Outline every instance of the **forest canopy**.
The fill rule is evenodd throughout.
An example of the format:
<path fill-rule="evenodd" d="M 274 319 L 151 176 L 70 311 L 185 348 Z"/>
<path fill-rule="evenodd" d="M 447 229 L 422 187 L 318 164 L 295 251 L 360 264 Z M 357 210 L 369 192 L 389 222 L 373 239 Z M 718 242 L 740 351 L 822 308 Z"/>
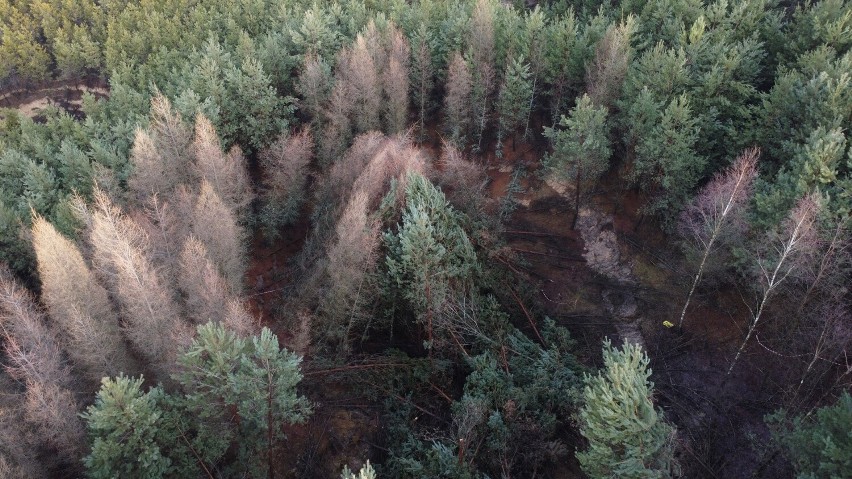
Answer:
<path fill-rule="evenodd" d="M 847 477 L 852 446 L 837 425 L 850 423 L 850 215 L 852 211 L 852 4 L 847 0 L 660 0 L 511 2 L 492 0 L 0 0 L 0 107 L 0 175 L 0 477 L 339 477 L 462 478 L 513 477 Z"/>

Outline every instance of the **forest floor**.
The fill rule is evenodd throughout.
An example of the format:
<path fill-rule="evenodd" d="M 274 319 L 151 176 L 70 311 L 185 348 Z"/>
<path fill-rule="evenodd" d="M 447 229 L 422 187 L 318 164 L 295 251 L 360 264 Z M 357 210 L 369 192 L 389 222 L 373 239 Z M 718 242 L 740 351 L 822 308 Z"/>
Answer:
<path fill-rule="evenodd" d="M 762 417 L 774 410 L 778 401 L 769 392 L 779 388 L 765 386 L 783 379 L 771 376 L 769 365 L 783 358 L 753 343 L 733 375 L 724 374 L 741 337 L 748 312 L 743 296 L 736 290 L 700 287 L 682 331 L 662 325 L 667 320 L 676 324 L 692 272 L 685 271 L 680 250 L 659 224 L 641 214 L 642 193 L 619 188 L 622 183 L 615 171 L 605 179 L 572 231 L 573 210 L 569 201 L 537 176 L 541 152 L 531 145 L 519 142 L 513 152 L 509 147 L 499 161 L 491 155 L 481 158 L 489 177 L 488 194 L 495 202 L 506 196 L 514 169 L 520 165 L 524 170 L 515 199 L 518 206 L 505 225 L 505 241 L 519 259 L 514 267 L 539 295 L 530 306 L 568 328 L 579 344 L 578 357 L 587 364 L 599 364 L 602 338 L 642 342 L 649 353 L 659 405 L 677 426 L 685 477 L 737 478 L 785 476 L 782 462 L 762 464 L 769 436 Z M 343 463 L 377 451 L 381 427 L 378 407 L 347 388 L 324 381 L 321 388 L 313 388 L 318 409 L 308 424 L 292 428 L 291 439 L 309 446 L 289 464 L 301 464 L 294 477 L 306 473 L 314 477 L 337 472 Z M 290 286 L 287 262 L 299 251 L 309 231 L 308 221 L 304 219 L 284 233 L 282 239 L 269 247 L 256 237 L 247 281 L 253 290 L 252 303 L 268 325 L 277 316 L 275 294 Z M 572 459 L 555 477 L 582 477 Z M 276 331 L 286 338 L 293 338 L 289 331 Z"/>

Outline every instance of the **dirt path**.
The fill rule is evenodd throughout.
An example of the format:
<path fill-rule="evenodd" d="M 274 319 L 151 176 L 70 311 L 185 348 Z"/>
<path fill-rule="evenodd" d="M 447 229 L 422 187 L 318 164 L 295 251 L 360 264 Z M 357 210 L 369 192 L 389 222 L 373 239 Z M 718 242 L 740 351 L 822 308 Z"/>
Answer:
<path fill-rule="evenodd" d="M 76 82 L 54 82 L 43 87 L 35 89 L 19 89 L 10 91 L 0 95 L 0 108 L 8 108 L 16 110 L 22 115 L 32 118 L 38 117 L 44 109 L 51 105 L 64 109 L 73 115 L 79 116 L 82 105 L 82 98 L 84 93 L 89 93 L 99 98 L 109 97 L 109 91 L 106 84 L 100 81 Z"/>

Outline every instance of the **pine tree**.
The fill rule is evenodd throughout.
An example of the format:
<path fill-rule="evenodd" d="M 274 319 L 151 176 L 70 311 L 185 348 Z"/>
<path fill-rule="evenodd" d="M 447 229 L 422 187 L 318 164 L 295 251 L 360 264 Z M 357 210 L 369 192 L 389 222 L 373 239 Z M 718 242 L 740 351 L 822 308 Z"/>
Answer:
<path fill-rule="evenodd" d="M 575 227 L 581 203 L 585 201 L 589 193 L 609 167 L 611 153 L 606 122 L 607 112 L 605 107 L 594 105 L 587 94 L 578 99 L 577 104 L 569 113 L 568 117 L 563 116 L 560 122 L 561 130 L 546 128 L 545 135 L 553 143 L 553 153 L 546 158 L 546 163 L 551 174 L 558 178 L 571 180 L 575 186 L 573 205 L 575 209 L 571 229 Z"/>
<path fill-rule="evenodd" d="M 594 376 L 586 376 L 587 385 L 584 390 L 585 404 L 580 411 L 581 433 L 589 442 L 589 449 L 576 454 L 583 470 L 592 479 L 607 478 L 660 478 L 671 477 L 677 466 L 673 458 L 673 437 L 676 431 L 662 416 L 662 411 L 655 409 L 652 401 L 653 383 L 648 380 L 650 376 L 649 359 L 640 346 L 625 343 L 622 349 L 614 349 L 607 338 L 603 346 L 604 371 Z"/>
<path fill-rule="evenodd" d="M 231 68 L 225 71 L 225 77 L 228 94 L 226 103 L 220 106 L 225 121 L 229 128 L 235 130 L 234 136 L 229 138 L 227 127 L 223 135 L 226 144 L 240 144 L 250 152 L 258 150 L 268 143 L 278 132 L 287 129 L 292 120 L 294 109 L 291 97 L 280 98 L 273 87 L 269 76 L 264 70 L 262 65 L 254 58 L 245 58 L 239 68 Z"/>
<path fill-rule="evenodd" d="M 273 462 L 275 448 L 283 436 L 281 425 L 303 422 L 311 412 L 307 399 L 296 394 L 296 386 L 301 379 L 299 368 L 300 358 L 285 349 L 280 349 L 277 337 L 264 327 L 259 336 L 244 340 L 220 325 L 209 323 L 199 327 L 197 336 L 181 359 L 182 371 L 178 377 L 187 394 L 189 408 L 201 419 L 210 418 L 222 424 L 229 424 L 221 418 L 234 418 L 228 407 L 235 407 L 240 422 L 230 422 L 230 430 L 226 429 L 215 432 L 222 435 L 234 434 L 239 445 L 238 467 L 254 471 L 265 469 L 269 477 L 274 477 Z"/>
<path fill-rule="evenodd" d="M 142 392 L 143 378 L 133 379 L 123 376 L 113 379 L 105 378 L 94 402 L 81 417 L 86 421 L 91 442 L 91 452 L 84 460 L 89 476 L 94 478 L 135 477 L 162 478 L 176 473 L 170 456 L 175 448 L 177 439 L 166 434 L 162 423 L 164 414 L 162 407 L 164 392 L 159 388 L 152 388 L 147 393 Z"/>
<path fill-rule="evenodd" d="M 849 433 L 852 428 L 852 397 L 848 391 L 843 391 L 835 404 L 819 407 L 812 416 L 813 410 L 805 414 L 789 418 L 787 411 L 781 410 L 768 417 L 767 421 L 772 429 L 774 440 L 783 446 L 793 465 L 800 479 L 819 478 L 845 478 L 852 469 L 852 438 Z"/>
<path fill-rule="evenodd" d="M 642 187 L 651 192 L 651 200 L 645 207 L 646 212 L 660 214 L 665 221 L 670 221 L 675 213 L 687 202 L 692 190 L 701 177 L 707 160 L 695 150 L 695 144 L 698 138 L 700 129 L 697 118 L 694 116 L 687 95 L 682 95 L 673 99 L 664 110 L 658 124 L 654 125 L 647 136 L 640 138 L 636 149 L 636 155 L 634 176 L 638 178 Z"/>
<path fill-rule="evenodd" d="M 42 298 L 52 318 L 62 327 L 69 355 L 90 378 L 96 381 L 105 376 L 112 376 L 122 372 L 131 372 L 135 368 L 121 336 L 117 315 L 113 310 L 106 290 L 100 285 L 84 260 L 78 248 L 60 233 L 42 217 L 36 216 L 32 223 L 33 244 L 38 262 L 39 277 L 42 282 Z"/>
<path fill-rule="evenodd" d="M 496 150 L 498 157 L 502 157 L 502 143 L 506 135 L 512 135 L 512 149 L 515 150 L 515 139 L 518 129 L 524 126 L 529 116 L 533 93 L 533 86 L 529 64 L 525 63 L 523 57 L 519 57 L 512 60 L 508 67 L 500 90 L 498 107 L 499 113 L 499 122 L 498 139 Z"/>
<path fill-rule="evenodd" d="M 434 329 L 435 318 L 445 303 L 455 295 L 467 293 L 474 276 L 479 269 L 477 257 L 470 240 L 460 224 L 460 215 L 450 206 L 442 192 L 421 175 L 412 172 L 407 178 L 405 211 L 396 232 L 385 232 L 384 240 L 389 252 L 385 260 L 389 277 L 416 316 L 427 337 L 426 346 L 430 349 L 436 346 L 436 335 L 442 332 Z"/>

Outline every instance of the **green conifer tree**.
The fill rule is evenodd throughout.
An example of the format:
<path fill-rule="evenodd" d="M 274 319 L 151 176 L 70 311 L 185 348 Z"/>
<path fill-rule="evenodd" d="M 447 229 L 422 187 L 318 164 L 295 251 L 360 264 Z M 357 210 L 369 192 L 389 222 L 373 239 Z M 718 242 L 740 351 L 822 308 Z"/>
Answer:
<path fill-rule="evenodd" d="M 693 189 L 701 178 L 707 159 L 695 151 L 695 145 L 699 135 L 698 119 L 693 115 L 688 97 L 684 94 L 671 100 L 662 113 L 658 124 L 654 125 L 647 136 L 639 138 L 636 149 L 635 174 L 643 188 L 651 193 L 651 200 L 644 210 L 653 214 L 660 214 L 664 221 L 670 221 L 689 199 Z"/>
<path fill-rule="evenodd" d="M 277 337 L 265 327 L 259 336 L 244 340 L 220 324 L 210 323 L 199 327 L 197 336 L 180 361 L 182 372 L 177 376 L 186 393 L 188 404 L 187 409 L 207 423 L 203 436 L 209 441 L 227 446 L 223 441 L 217 441 L 215 437 L 235 437 L 239 446 L 238 467 L 257 473 L 265 470 L 269 477 L 273 477 L 274 449 L 284 436 L 281 426 L 285 423 L 302 423 L 310 413 L 310 406 L 304 397 L 297 395 L 296 386 L 302 377 L 299 371 L 300 358 L 290 351 L 280 348 Z M 229 412 L 232 407 L 237 411 L 237 418 Z"/>
<path fill-rule="evenodd" d="M 852 435 L 848 432 L 852 430 L 852 396 L 845 391 L 835 404 L 817 409 L 815 415 L 806 414 L 789 419 L 783 410 L 768 417 L 767 422 L 773 427 L 773 438 L 783 446 L 793 463 L 798 479 L 837 478 L 847 477 L 852 468 Z"/>
<path fill-rule="evenodd" d="M 638 345 L 625 344 L 622 349 L 614 349 L 608 339 L 603 344 L 604 371 L 596 375 L 586 377 L 587 384 L 584 390 L 585 404 L 580 412 L 582 434 L 589 442 L 589 448 L 577 455 L 584 472 L 593 479 L 606 478 L 635 479 L 665 478 L 670 477 L 677 466 L 673 458 L 673 438 L 675 430 L 662 416 L 662 411 L 655 409 L 652 401 L 653 383 L 648 380 L 651 374 L 648 364 L 650 360 Z"/>
<path fill-rule="evenodd" d="M 503 139 L 508 135 L 512 135 L 512 149 L 515 150 L 515 135 L 520 127 L 524 126 L 528 117 L 533 93 L 533 86 L 529 64 L 525 63 L 523 57 L 517 57 L 509 65 L 499 95 L 499 126 L 496 153 L 498 157 L 502 156 Z"/>
<path fill-rule="evenodd" d="M 433 329 L 435 317 L 451 295 L 467 290 L 475 272 L 479 269 L 475 251 L 460 222 L 461 217 L 447 201 L 443 193 L 424 177 L 418 174 L 410 174 L 407 179 L 406 192 L 406 210 L 396 232 L 387 232 L 384 237 L 388 250 L 386 264 L 390 280 L 399 290 L 426 331 L 428 348 L 432 348 L 436 333 Z"/>
<path fill-rule="evenodd" d="M 572 181 L 574 185 L 574 218 L 572 222 L 572 230 L 575 226 L 581 202 L 585 200 L 590 190 L 608 169 L 611 151 L 606 122 L 607 110 L 606 106 L 595 106 L 588 95 L 583 94 L 567 117 L 563 115 L 560 122 L 562 129 L 558 130 L 549 128 L 545 128 L 545 136 L 550 139 L 553 145 L 553 152 L 545 161 L 551 174 L 558 178 Z"/>
<path fill-rule="evenodd" d="M 82 415 L 86 422 L 92 442 L 91 452 L 83 461 L 91 478 L 136 477 L 159 478 L 176 473 L 169 455 L 176 439 L 165 434 L 162 425 L 164 392 L 159 388 L 152 388 L 146 393 L 142 392 L 143 378 L 134 379 L 123 376 L 114 379 L 104 378 L 94 404 Z"/>

